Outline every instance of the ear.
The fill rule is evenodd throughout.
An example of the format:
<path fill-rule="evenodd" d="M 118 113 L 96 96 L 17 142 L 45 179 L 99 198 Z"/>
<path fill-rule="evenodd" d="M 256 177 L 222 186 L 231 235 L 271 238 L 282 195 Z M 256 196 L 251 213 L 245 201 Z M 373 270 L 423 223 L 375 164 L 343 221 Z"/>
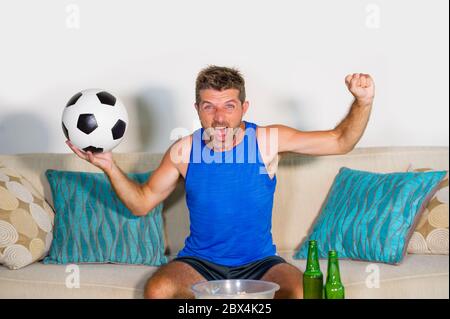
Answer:
<path fill-rule="evenodd" d="M 194 103 L 194 106 L 197 112 L 198 112 L 198 104 L 196 103 Z"/>
<path fill-rule="evenodd" d="M 250 102 L 246 101 L 242 104 L 243 112 L 243 114 L 244 116 L 247 111 L 249 107 L 249 103 Z"/>

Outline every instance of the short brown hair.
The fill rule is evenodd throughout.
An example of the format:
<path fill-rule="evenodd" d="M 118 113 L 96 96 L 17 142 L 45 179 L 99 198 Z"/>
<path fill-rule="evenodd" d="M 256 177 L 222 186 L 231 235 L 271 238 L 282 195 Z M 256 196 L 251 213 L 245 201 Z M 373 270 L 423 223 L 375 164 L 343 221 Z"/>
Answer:
<path fill-rule="evenodd" d="M 212 65 L 201 70 L 198 75 L 196 81 L 196 104 L 198 105 L 200 102 L 200 90 L 207 89 L 213 89 L 221 91 L 228 89 L 239 89 L 239 99 L 243 104 L 246 98 L 245 87 L 245 82 L 239 70 L 234 68 L 223 67 Z"/>

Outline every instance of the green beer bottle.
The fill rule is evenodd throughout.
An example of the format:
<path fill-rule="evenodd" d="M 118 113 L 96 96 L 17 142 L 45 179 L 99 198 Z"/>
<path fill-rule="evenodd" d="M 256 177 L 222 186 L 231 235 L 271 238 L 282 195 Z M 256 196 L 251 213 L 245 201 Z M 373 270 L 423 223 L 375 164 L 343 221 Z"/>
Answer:
<path fill-rule="evenodd" d="M 336 251 L 332 250 L 329 253 L 328 263 L 327 278 L 325 286 L 325 299 L 345 299 L 345 294 L 344 287 L 341 281 L 340 277 L 340 273 L 338 261 L 338 255 Z"/>
<path fill-rule="evenodd" d="M 303 295 L 304 299 L 323 299 L 323 275 L 321 271 L 318 257 L 318 253 L 317 242 L 314 240 L 309 241 L 307 264 L 306 269 L 303 275 Z"/>

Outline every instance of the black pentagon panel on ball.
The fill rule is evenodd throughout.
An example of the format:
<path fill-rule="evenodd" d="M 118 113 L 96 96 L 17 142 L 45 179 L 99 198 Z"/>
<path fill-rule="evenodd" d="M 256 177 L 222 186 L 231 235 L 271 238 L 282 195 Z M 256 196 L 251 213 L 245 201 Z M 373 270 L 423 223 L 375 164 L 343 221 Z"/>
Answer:
<path fill-rule="evenodd" d="M 98 148 L 93 146 L 89 146 L 82 149 L 86 152 L 89 151 L 93 153 L 99 153 L 103 152 L 103 148 Z"/>
<path fill-rule="evenodd" d="M 115 124 L 111 130 L 112 131 L 113 139 L 115 140 L 123 137 L 125 131 L 126 125 L 126 123 L 122 120 L 118 120 Z"/>
<path fill-rule="evenodd" d="M 95 130 L 98 126 L 97 122 L 95 118 L 94 114 L 80 114 L 78 120 L 77 124 L 77 128 L 86 134 L 89 134 Z"/>
<path fill-rule="evenodd" d="M 82 93 L 80 92 L 76 94 L 70 98 L 70 99 L 66 105 L 66 107 L 68 107 L 74 105 L 82 95 Z"/>
<path fill-rule="evenodd" d="M 112 95 L 109 93 L 105 91 L 103 91 L 96 94 L 101 103 L 104 104 L 114 106 L 116 102 L 116 98 Z"/>
<path fill-rule="evenodd" d="M 65 125 L 64 122 L 60 122 L 62 123 L 62 127 L 65 137 L 69 140 L 70 140 L 68 130 Z"/>

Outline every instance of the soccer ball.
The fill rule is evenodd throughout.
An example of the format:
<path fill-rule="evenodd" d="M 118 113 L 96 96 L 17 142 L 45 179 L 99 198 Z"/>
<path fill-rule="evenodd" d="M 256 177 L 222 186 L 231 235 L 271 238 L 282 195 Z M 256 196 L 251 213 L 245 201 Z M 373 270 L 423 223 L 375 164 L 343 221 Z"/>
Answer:
<path fill-rule="evenodd" d="M 64 109 L 62 116 L 62 128 L 65 136 L 72 144 L 85 151 L 90 151 L 93 153 L 98 153 L 110 151 L 120 143 L 125 135 L 128 124 L 128 115 L 126 109 L 121 101 L 110 93 L 100 89 L 88 89 L 80 92 L 71 97 Z"/>

